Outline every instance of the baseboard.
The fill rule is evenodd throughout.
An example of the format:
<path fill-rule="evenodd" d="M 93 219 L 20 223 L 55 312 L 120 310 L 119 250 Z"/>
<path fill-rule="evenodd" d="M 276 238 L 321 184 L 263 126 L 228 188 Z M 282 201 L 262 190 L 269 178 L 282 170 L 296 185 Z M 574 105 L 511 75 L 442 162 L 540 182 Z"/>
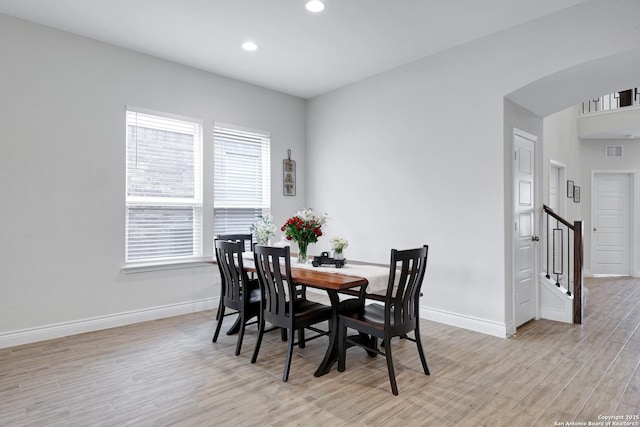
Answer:
<path fill-rule="evenodd" d="M 419 314 L 422 319 L 431 320 L 437 322 L 478 332 L 502 338 L 514 333 L 515 329 L 512 324 L 506 325 L 498 322 L 494 322 L 482 319 L 427 307 L 421 306 Z M 308 292 L 314 292 L 313 288 L 308 288 Z"/>
<path fill-rule="evenodd" d="M 430 320 L 445 324 L 470 330 L 498 337 L 503 338 L 507 337 L 507 324 L 496 322 L 483 319 L 435 309 L 434 308 L 420 307 L 420 317 L 424 319 Z"/>
<path fill-rule="evenodd" d="M 219 297 L 216 297 L 150 308 L 79 320 L 48 325 L 4 333 L 0 333 L 0 348 L 4 348 L 41 341 L 117 327 L 147 321 L 170 317 L 202 311 L 214 308 L 218 305 Z"/>
<path fill-rule="evenodd" d="M 541 308 L 541 318 L 554 321 L 566 323 L 572 323 L 572 318 L 570 322 L 567 319 L 568 314 L 566 312 L 559 310 L 555 310 L 547 308 Z"/>

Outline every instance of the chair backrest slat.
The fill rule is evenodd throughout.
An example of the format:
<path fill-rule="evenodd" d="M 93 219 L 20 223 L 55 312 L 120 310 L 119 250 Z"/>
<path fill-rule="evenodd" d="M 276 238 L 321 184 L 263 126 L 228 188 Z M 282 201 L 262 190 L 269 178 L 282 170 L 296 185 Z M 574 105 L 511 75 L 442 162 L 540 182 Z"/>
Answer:
<path fill-rule="evenodd" d="M 385 302 L 385 322 L 389 323 L 393 314 L 393 323 L 397 325 L 415 321 L 418 316 L 419 296 L 426 268 L 426 264 L 429 246 L 425 245 L 421 248 L 398 251 L 393 248 L 391 252 L 391 258 L 389 279 Z"/>
<path fill-rule="evenodd" d="M 242 283 L 248 283 L 248 277 L 243 265 L 242 254 L 244 250 L 243 243 L 240 241 L 215 240 L 216 257 L 222 277 L 222 284 L 224 289 L 223 298 L 227 301 L 234 301 L 240 304 L 243 302 L 242 289 Z"/>
<path fill-rule="evenodd" d="M 215 238 L 215 240 L 237 241 L 241 241 L 243 245 L 243 251 L 251 251 L 253 246 L 253 235 L 249 233 L 244 234 L 218 234 Z"/>
<path fill-rule="evenodd" d="M 256 245 L 254 248 L 254 256 L 255 264 L 262 292 L 264 296 L 264 307 L 265 319 L 273 323 L 276 318 L 280 320 L 280 324 L 290 318 L 290 314 L 294 312 L 295 298 L 290 297 L 295 294 L 295 285 L 292 280 L 290 266 L 290 247 L 279 248 Z"/>
<path fill-rule="evenodd" d="M 230 241 L 234 242 L 239 241 L 242 243 L 242 251 L 247 251 L 247 242 L 250 251 L 252 247 L 252 234 L 218 234 L 214 240 L 214 249 L 217 241 Z M 221 295 L 224 298 L 229 285 L 226 282 L 226 277 L 222 265 L 221 260 L 216 249 L 215 253 L 216 259 L 220 273 L 221 279 L 221 286 L 222 290 Z"/>

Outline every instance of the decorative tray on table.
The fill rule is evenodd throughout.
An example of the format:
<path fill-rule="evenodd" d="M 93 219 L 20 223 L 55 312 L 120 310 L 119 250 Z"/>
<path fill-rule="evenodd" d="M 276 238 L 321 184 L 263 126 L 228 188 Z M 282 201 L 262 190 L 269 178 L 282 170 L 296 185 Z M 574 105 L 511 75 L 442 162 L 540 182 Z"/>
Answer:
<path fill-rule="evenodd" d="M 322 265 L 335 265 L 336 268 L 342 268 L 346 263 L 346 259 L 336 259 L 329 257 L 329 252 L 322 252 L 320 256 L 314 256 L 312 263 L 313 267 L 318 267 Z"/>

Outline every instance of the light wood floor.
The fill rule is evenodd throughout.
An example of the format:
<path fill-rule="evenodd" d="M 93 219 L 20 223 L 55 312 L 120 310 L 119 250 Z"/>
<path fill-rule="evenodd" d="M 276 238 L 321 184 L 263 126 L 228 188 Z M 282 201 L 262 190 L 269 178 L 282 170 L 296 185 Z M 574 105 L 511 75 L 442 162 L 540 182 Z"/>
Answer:
<path fill-rule="evenodd" d="M 524 325 L 513 338 L 501 339 L 424 320 L 421 325 L 431 376 L 423 375 L 414 343 L 404 340 L 394 342 L 394 356 L 400 396 L 391 395 L 384 357 L 370 358 L 359 348 L 348 350 L 347 371 L 341 374 L 335 368 L 323 378 L 312 377 L 326 347 L 326 338 L 315 340 L 294 355 L 289 382 L 281 381 L 286 346 L 275 331 L 267 335 L 257 365 L 249 364 L 256 336 L 255 326 L 249 327 L 241 356 L 234 356 L 236 338 L 222 334 L 218 343 L 211 343 L 215 311 L 204 312 L 0 350 L 0 425 L 71 426 L 118 425 L 147 426 L 173 425 L 234 426 L 254 425 L 353 426 L 554 426 L 567 421 L 596 422 L 599 416 L 640 415 L 640 279 L 590 279 L 585 283 L 589 289 L 585 325 L 579 326 L 541 320 Z"/>

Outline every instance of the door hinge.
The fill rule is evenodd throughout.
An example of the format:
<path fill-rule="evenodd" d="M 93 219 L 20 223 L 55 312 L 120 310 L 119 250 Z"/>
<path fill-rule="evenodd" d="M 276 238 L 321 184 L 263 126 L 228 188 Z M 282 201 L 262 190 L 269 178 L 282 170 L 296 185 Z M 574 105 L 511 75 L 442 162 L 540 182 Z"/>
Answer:
<path fill-rule="evenodd" d="M 517 151 L 514 151 L 514 160 L 517 160 Z"/>

